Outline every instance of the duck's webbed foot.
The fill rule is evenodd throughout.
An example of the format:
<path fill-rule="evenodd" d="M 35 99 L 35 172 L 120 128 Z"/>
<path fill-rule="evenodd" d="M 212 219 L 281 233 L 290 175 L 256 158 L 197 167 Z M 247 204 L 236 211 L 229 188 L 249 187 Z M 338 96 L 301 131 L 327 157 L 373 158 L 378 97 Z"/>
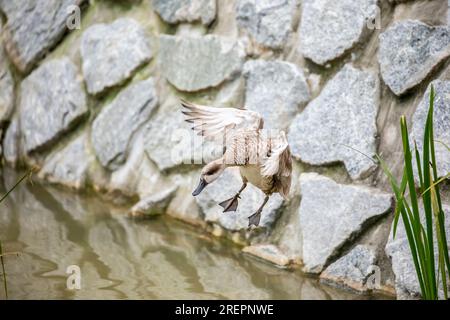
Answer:
<path fill-rule="evenodd" d="M 240 193 L 246 188 L 247 184 L 247 183 L 245 180 L 241 188 L 236 195 L 231 198 L 224 201 L 218 204 L 224 208 L 223 212 L 225 213 L 226 212 L 236 211 L 237 209 L 238 203 L 238 199 L 240 199 Z"/>
<path fill-rule="evenodd" d="M 220 203 L 218 204 L 224 208 L 223 212 L 227 212 L 236 211 L 238 206 L 238 204 L 239 194 L 235 195 L 235 196 Z"/>
<path fill-rule="evenodd" d="M 258 210 L 257 212 L 248 217 L 249 221 L 249 226 L 248 224 L 249 229 L 253 224 L 255 227 L 259 226 L 260 218 L 261 218 L 261 214 L 262 210 Z"/>
<path fill-rule="evenodd" d="M 258 209 L 255 213 L 248 217 L 249 221 L 249 226 L 248 224 L 249 229 L 253 224 L 255 227 L 259 226 L 262 211 L 264 207 L 269 199 L 269 196 L 266 195 L 266 196 L 263 203 Z"/>

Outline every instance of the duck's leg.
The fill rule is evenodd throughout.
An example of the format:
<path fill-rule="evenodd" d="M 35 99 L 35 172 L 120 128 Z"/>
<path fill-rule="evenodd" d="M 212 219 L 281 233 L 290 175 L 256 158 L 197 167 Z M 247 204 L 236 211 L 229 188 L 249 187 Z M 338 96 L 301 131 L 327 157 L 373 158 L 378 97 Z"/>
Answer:
<path fill-rule="evenodd" d="M 238 200 L 241 192 L 246 188 L 247 184 L 247 182 L 243 182 L 243 184 L 241 188 L 236 195 L 231 198 L 224 201 L 218 204 L 224 208 L 223 212 L 227 212 L 236 211 L 238 204 Z"/>
<path fill-rule="evenodd" d="M 249 221 L 249 225 L 248 226 L 249 228 L 253 225 L 257 227 L 259 224 L 261 216 L 261 213 L 264 207 L 268 201 L 269 200 L 269 196 L 267 194 L 263 202 L 263 203 L 256 212 L 252 215 L 248 217 Z"/>

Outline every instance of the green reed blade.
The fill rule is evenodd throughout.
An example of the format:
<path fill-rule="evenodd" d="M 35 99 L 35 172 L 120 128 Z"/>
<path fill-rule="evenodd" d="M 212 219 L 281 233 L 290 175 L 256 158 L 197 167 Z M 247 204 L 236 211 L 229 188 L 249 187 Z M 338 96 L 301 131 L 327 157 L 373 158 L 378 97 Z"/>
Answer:
<path fill-rule="evenodd" d="M 430 252 L 424 249 L 424 242 L 422 238 L 426 241 L 428 241 L 428 235 L 423 235 L 420 227 L 421 223 L 420 216 L 419 207 L 414 178 L 414 173 L 412 167 L 412 156 L 409 141 L 409 137 L 408 128 L 406 122 L 406 118 L 402 115 L 400 122 L 403 146 L 405 168 L 407 175 L 409 191 L 409 195 L 411 200 L 411 204 L 413 219 L 411 222 L 413 232 L 416 240 L 416 244 L 418 251 L 419 261 L 426 266 L 422 269 L 425 273 L 424 282 L 427 291 L 430 295 L 425 298 L 428 299 L 433 299 L 434 293 L 433 287 L 435 287 L 433 273 L 430 269 L 434 264 L 434 259 L 430 259 Z"/>
<path fill-rule="evenodd" d="M 424 209 L 428 246 L 429 248 L 427 261 L 429 265 L 428 271 L 432 292 L 432 299 L 435 299 L 437 295 L 435 268 L 434 244 L 433 229 L 433 212 L 430 193 L 426 193 L 422 196 Z M 431 143 L 433 139 L 432 134 L 434 102 L 434 89 L 431 85 L 429 108 L 424 130 L 423 143 L 423 185 L 421 186 L 421 190 L 425 190 L 429 188 L 431 184 L 430 163 Z"/>

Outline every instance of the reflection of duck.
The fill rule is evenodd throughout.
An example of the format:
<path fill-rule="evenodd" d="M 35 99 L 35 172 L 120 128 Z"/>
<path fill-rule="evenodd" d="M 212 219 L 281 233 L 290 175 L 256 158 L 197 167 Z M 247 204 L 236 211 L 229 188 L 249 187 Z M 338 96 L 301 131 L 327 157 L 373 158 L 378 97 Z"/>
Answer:
<path fill-rule="evenodd" d="M 235 196 L 220 203 L 225 212 L 237 210 L 238 198 L 249 182 L 264 192 L 266 196 L 262 204 L 256 212 L 249 217 L 249 226 L 254 225 L 258 227 L 262 210 L 266 204 L 271 194 L 278 192 L 287 199 L 291 183 L 292 161 L 289 147 L 284 131 L 277 131 L 275 136 L 263 130 L 264 121 L 259 113 L 243 109 L 206 107 L 181 100 L 186 121 L 193 124 L 192 129 L 198 132 L 198 134 L 207 137 L 223 137 L 225 149 L 222 157 L 207 164 L 202 170 L 199 184 L 193 193 L 193 197 L 197 195 L 209 184 L 218 178 L 227 167 L 239 166 L 243 182 L 242 186 Z"/>

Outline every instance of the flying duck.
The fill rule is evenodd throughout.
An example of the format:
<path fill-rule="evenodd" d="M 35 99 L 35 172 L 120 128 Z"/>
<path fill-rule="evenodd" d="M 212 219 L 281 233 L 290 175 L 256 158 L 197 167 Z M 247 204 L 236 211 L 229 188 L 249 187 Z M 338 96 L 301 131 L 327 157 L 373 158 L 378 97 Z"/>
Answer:
<path fill-rule="evenodd" d="M 198 105 L 181 99 L 185 120 L 193 125 L 192 129 L 202 136 L 215 138 L 220 137 L 224 144 L 224 151 L 222 157 L 205 165 L 201 171 L 200 182 L 191 195 L 196 196 L 209 184 L 216 180 L 227 167 L 239 167 L 243 184 L 237 193 L 231 198 L 219 203 L 224 212 L 236 211 L 241 192 L 246 188 L 247 183 L 251 183 L 265 193 L 264 201 L 255 213 L 248 217 L 249 221 L 249 227 L 259 225 L 262 210 L 273 193 L 278 193 L 287 200 L 291 184 L 292 164 L 291 152 L 284 131 L 263 130 L 264 121 L 259 113 L 245 109 L 229 108 L 220 108 Z"/>

